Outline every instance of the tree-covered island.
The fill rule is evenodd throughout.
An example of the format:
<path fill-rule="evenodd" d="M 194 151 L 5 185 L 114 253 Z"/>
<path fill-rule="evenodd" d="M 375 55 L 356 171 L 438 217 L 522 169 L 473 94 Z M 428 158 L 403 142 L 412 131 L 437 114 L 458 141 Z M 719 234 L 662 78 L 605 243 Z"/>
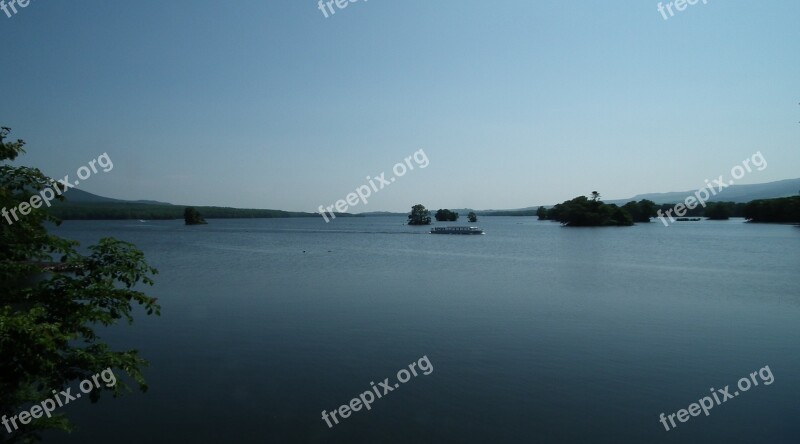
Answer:
<path fill-rule="evenodd" d="M 542 207 L 537 210 L 537 214 L 540 220 L 551 220 L 559 222 L 564 226 L 577 227 L 624 226 L 630 226 L 637 222 L 650 222 L 650 218 L 655 216 L 657 208 L 654 202 L 647 200 L 636 202 L 630 202 L 622 207 L 612 204 L 607 204 L 601 201 L 599 192 L 595 191 L 589 197 L 580 196 L 556 205 L 548 210 Z"/>
<path fill-rule="evenodd" d="M 430 225 L 431 223 L 430 211 L 426 209 L 422 204 L 418 204 L 413 206 L 411 212 L 408 216 L 408 225 Z"/>
<path fill-rule="evenodd" d="M 449 221 L 454 222 L 458 220 L 459 214 L 448 209 L 439 209 L 435 214 L 435 219 L 438 221 Z"/>
<path fill-rule="evenodd" d="M 184 219 L 186 225 L 199 225 L 208 224 L 205 220 L 200 214 L 194 207 L 187 207 L 184 212 Z"/>

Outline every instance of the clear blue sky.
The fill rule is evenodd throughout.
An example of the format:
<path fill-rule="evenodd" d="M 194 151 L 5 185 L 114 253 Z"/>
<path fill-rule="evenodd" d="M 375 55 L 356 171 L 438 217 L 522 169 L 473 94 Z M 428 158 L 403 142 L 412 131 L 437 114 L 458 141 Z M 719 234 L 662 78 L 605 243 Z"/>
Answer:
<path fill-rule="evenodd" d="M 114 171 L 87 179 L 80 189 L 116 198 L 161 200 L 176 203 L 311 211 L 342 198 L 364 182 L 422 148 L 431 164 L 408 174 L 352 211 L 405 211 L 418 202 L 430 208 L 512 208 L 554 203 L 598 189 L 606 199 L 625 198 L 640 193 L 697 189 L 760 149 L 770 167 L 747 176 L 739 183 L 758 183 L 800 176 L 800 2 L 795 0 L 699 2 L 665 21 L 650 0 L 584 1 L 362 0 L 326 19 L 313 0 L 223 1 L 35 1 L 10 18 L 0 12 L 3 77 L 0 89 L 0 123 L 28 142 L 29 153 L 20 163 L 37 166 L 52 176 L 62 177 L 106 151 L 113 158 Z"/>

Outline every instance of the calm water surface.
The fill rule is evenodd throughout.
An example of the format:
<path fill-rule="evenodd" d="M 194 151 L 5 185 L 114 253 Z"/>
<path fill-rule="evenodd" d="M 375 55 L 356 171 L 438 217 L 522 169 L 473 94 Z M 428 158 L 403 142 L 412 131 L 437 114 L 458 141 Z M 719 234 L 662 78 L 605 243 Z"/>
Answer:
<path fill-rule="evenodd" d="M 148 393 L 103 400 L 96 406 L 82 400 L 65 408 L 81 429 L 69 436 L 52 434 L 48 442 L 79 443 L 644 443 L 800 443 L 800 227 L 744 224 L 740 221 L 639 225 L 629 228 L 567 229 L 531 218 L 482 217 L 478 224 L 488 232 L 483 236 L 429 235 L 426 228 L 404 226 L 402 217 L 338 219 L 328 224 L 316 219 L 212 220 L 208 226 L 186 227 L 180 221 L 67 221 L 55 233 L 90 244 L 107 235 L 135 243 L 161 272 L 150 292 L 161 299 L 162 317 L 138 317 L 136 323 L 103 333 L 116 347 L 136 348 L 151 362 Z M 399 370 L 426 354 L 435 369 L 429 376 L 419 376 L 330 429 L 321 418 L 321 410 L 333 410 Z M 658 420 L 659 414 L 676 412 L 710 393 L 709 389 L 730 385 L 768 364 L 775 383 L 757 387 L 667 432 Z"/>

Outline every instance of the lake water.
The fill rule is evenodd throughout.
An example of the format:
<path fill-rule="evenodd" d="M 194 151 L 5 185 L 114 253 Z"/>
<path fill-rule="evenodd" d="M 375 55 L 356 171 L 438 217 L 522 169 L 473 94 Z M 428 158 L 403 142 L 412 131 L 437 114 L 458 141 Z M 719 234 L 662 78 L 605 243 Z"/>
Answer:
<path fill-rule="evenodd" d="M 327 225 L 320 219 L 212 220 L 208 226 L 185 227 L 181 221 L 67 221 L 55 233 L 90 244 L 107 235 L 135 243 L 160 272 L 150 293 L 160 298 L 162 317 L 138 316 L 136 322 L 103 332 L 117 348 L 136 348 L 152 363 L 146 372 L 151 390 L 93 404 L 84 398 L 64 408 L 81 430 L 69 436 L 50 434 L 48 442 L 77 443 L 621 443 L 800 443 L 800 228 L 729 221 L 639 225 L 628 228 L 569 229 L 533 218 L 483 217 L 477 224 L 488 233 L 482 236 L 429 235 L 427 227 L 406 227 L 402 217 L 336 219 Z M 770 385 L 761 384 L 666 432 L 658 416 L 677 412 L 725 385 L 731 385 L 768 364 L 775 381 Z M 434 372 L 418 376 L 331 428 L 320 417 L 363 393 L 426 355 Z"/>

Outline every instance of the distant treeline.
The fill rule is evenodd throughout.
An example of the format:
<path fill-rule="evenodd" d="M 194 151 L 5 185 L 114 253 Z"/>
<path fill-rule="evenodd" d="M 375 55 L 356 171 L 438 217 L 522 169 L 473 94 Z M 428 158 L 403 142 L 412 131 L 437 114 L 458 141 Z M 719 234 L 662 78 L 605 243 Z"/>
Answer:
<path fill-rule="evenodd" d="M 746 217 L 744 212 L 747 203 L 721 202 L 716 203 L 708 203 L 706 208 L 699 206 L 693 209 L 687 209 L 686 217 L 706 217 L 715 218 Z M 539 207 L 542 209 L 534 210 L 485 211 L 478 214 L 485 216 L 538 216 L 542 219 L 549 219 L 556 220 L 556 215 L 557 211 L 548 216 L 542 216 L 543 212 L 551 211 L 554 207 L 549 208 Z M 630 202 L 622 208 L 626 208 L 634 219 L 637 219 L 637 210 Z M 676 204 L 662 204 L 658 205 L 654 204 L 656 209 L 660 209 L 662 213 L 673 208 Z M 639 205 L 635 200 L 633 203 Z"/>
<path fill-rule="evenodd" d="M 593 192 L 591 197 L 582 196 L 556 205 L 549 209 L 541 207 L 537 210 L 539 220 L 553 220 L 569 226 L 627 226 L 637 222 L 648 222 L 655 216 L 666 217 L 676 211 L 676 204 L 656 205 L 653 201 L 645 200 L 630 202 L 621 207 L 613 204 L 606 204 L 601 201 L 599 193 Z M 691 209 L 681 204 L 680 217 L 703 217 L 713 220 L 726 220 L 732 217 L 741 217 L 753 222 L 776 223 L 800 223 L 800 196 L 793 197 L 756 200 L 746 203 L 722 202 L 707 203 L 704 208 L 701 204 Z"/>
<path fill-rule="evenodd" d="M 713 202 L 707 203 L 705 208 L 699 205 L 693 209 L 685 208 L 686 214 L 682 217 L 701 217 L 713 220 L 725 220 L 732 217 L 739 218 L 744 218 L 750 221 L 760 223 L 800 223 L 800 196 L 793 197 L 755 200 L 747 203 L 723 202 Z M 538 215 L 540 220 L 558 220 L 559 209 L 554 207 L 547 209 L 541 206 L 538 211 L 498 211 L 485 214 L 496 216 L 525 216 Z M 629 203 L 622 207 L 628 210 L 635 222 L 642 222 L 641 216 L 651 213 L 640 208 L 638 218 L 635 203 Z M 676 203 L 655 205 L 662 215 L 674 208 Z"/>
<path fill-rule="evenodd" d="M 741 217 L 753 222 L 776 223 L 800 223 L 800 196 L 793 197 L 755 200 L 747 203 L 719 202 L 707 203 L 706 207 L 699 206 L 693 209 L 687 209 L 686 217 L 704 217 L 714 220 L 723 220 L 733 217 Z M 663 212 L 673 207 L 672 203 L 659 206 Z"/>
<path fill-rule="evenodd" d="M 50 210 L 51 214 L 63 220 L 125 220 L 129 219 L 158 220 L 184 219 L 184 212 L 187 206 L 142 204 L 136 203 L 72 203 L 68 202 L 55 203 Z M 211 219 L 266 218 L 313 217 L 321 217 L 318 213 L 290 212 L 278 210 L 250 209 L 240 209 L 224 207 L 209 207 L 200 206 L 194 207 L 204 218 Z M 353 215 L 337 213 L 337 217 L 344 217 Z"/>
<path fill-rule="evenodd" d="M 119 202 L 76 203 L 67 201 L 54 203 L 49 213 L 63 220 L 124 220 L 128 219 L 161 220 L 183 219 L 186 206 Z M 686 217 L 703 217 L 722 220 L 732 217 L 741 217 L 755 222 L 790 223 L 800 223 L 800 196 L 783 198 L 754 200 L 748 203 L 720 202 L 708 203 L 705 209 L 700 205 L 693 209 L 686 209 Z M 225 207 L 194 207 L 205 219 L 320 217 L 318 213 L 294 212 L 264 209 L 241 209 Z M 480 212 L 483 216 L 539 216 L 544 219 L 558 220 L 559 210 L 563 210 L 564 204 L 560 208 L 554 211 L 555 207 L 548 210 L 541 207 L 537 210 L 509 211 L 494 211 Z M 641 208 L 644 201 L 638 203 L 629 203 L 620 208 L 626 210 L 634 221 L 641 221 L 645 214 L 652 214 L 649 208 Z M 673 208 L 675 204 L 653 205 L 664 213 Z M 337 217 L 358 217 L 358 215 L 336 213 Z M 608 207 L 613 212 L 616 208 Z M 587 205 L 587 201 L 580 204 Z"/>
<path fill-rule="evenodd" d="M 746 204 L 744 211 L 744 217 L 753 222 L 788 223 L 800 223 L 800 196 L 783 198 L 765 199 L 752 201 Z"/>
<path fill-rule="evenodd" d="M 686 208 L 686 213 L 683 217 L 705 217 L 714 220 L 725 220 L 734 217 L 745 217 L 745 207 L 749 204 L 745 203 L 725 202 L 708 202 L 705 207 L 699 205 L 692 209 Z M 663 204 L 659 206 L 662 213 L 665 213 L 669 210 L 674 208 L 676 204 Z"/>

